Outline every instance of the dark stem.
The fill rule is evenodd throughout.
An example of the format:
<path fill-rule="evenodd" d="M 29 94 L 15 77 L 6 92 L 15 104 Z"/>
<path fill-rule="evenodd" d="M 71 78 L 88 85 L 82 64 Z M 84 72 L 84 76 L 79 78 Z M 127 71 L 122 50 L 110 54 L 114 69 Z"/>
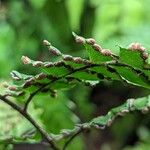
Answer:
<path fill-rule="evenodd" d="M 24 112 L 27 112 L 27 109 L 29 104 L 32 100 L 33 97 L 45 87 L 49 84 L 46 84 L 42 86 L 34 92 L 30 94 L 29 98 L 27 100 L 23 109 Z"/>
<path fill-rule="evenodd" d="M 65 143 L 62 150 L 65 150 L 69 144 L 73 141 L 73 139 L 81 133 L 84 129 L 82 128 L 80 128 L 69 140 Z"/>
<path fill-rule="evenodd" d="M 55 145 L 52 140 L 53 140 L 42 127 L 40 127 L 34 119 L 26 112 L 19 106 L 16 104 L 12 102 L 4 96 L 0 95 L 0 99 L 7 104 L 17 111 L 31 123 L 40 133 L 43 137 L 43 138 L 47 139 L 46 140 L 49 144 L 53 150 L 59 150 Z"/>
<path fill-rule="evenodd" d="M 61 78 L 56 78 L 58 79 L 55 79 L 48 83 L 43 85 L 38 89 L 34 92 L 30 94 L 29 98 L 27 100 L 23 109 L 24 112 L 27 112 L 28 107 L 33 98 L 36 94 L 42 90 L 47 86 L 56 81 Z"/>

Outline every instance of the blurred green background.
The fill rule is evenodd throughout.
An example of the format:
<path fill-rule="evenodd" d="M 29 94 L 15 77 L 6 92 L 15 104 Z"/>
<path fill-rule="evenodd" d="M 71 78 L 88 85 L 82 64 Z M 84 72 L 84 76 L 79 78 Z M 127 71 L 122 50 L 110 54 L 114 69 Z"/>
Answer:
<path fill-rule="evenodd" d="M 85 52 L 81 46 L 76 44 L 75 43 L 71 33 L 73 31 L 87 38 L 92 36 L 102 47 L 110 49 L 117 54 L 118 52 L 118 45 L 121 46 L 126 47 L 133 42 L 139 42 L 149 50 L 150 36 L 150 0 L 140 1 L 142 0 L 1 0 L 0 3 L 0 80 L 9 80 L 9 73 L 13 70 L 17 70 L 23 73 L 35 73 L 36 71 L 22 65 L 20 59 L 23 54 L 29 56 L 33 59 L 40 60 L 53 60 L 53 59 L 46 49 L 42 44 L 43 39 L 46 39 L 63 52 L 76 56 L 81 56 L 86 57 Z M 140 96 L 150 92 L 144 89 L 127 86 L 126 87 L 120 83 L 100 83 L 100 85 L 93 89 L 91 88 L 79 85 L 69 91 L 59 92 L 57 98 L 42 95 L 35 98 L 30 110 L 32 114 L 48 132 L 59 133 L 60 129 L 65 128 L 72 128 L 75 123 L 88 121 L 94 116 L 105 114 L 113 106 L 117 106 L 122 103 L 127 98 Z M 150 130 L 150 114 L 142 115 L 136 112 L 125 117 L 117 119 L 113 126 L 109 129 L 105 131 L 93 131 L 84 135 L 77 137 L 68 148 L 70 150 L 101 150 L 117 150 L 121 149 L 128 150 L 148 150 L 150 146 Z M 18 135 L 19 136 L 28 129 L 33 128 L 12 110 L 0 102 L 0 108 L 4 111 L 0 111 L 0 136 Z M 6 149 L 10 146 L 6 144 L 2 144 L 1 149 Z M 19 125 L 15 125 L 18 120 L 21 120 Z M 23 100 L 21 100 L 17 103 L 22 104 Z M 8 127 L 6 127 L 6 122 Z"/>

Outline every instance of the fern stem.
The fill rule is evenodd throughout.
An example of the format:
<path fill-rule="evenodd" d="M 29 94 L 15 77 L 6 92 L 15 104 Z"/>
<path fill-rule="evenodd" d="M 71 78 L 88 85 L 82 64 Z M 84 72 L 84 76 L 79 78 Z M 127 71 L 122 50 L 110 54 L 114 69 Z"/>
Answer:
<path fill-rule="evenodd" d="M 45 138 L 53 150 L 59 150 L 59 148 L 57 148 L 53 142 L 53 140 L 42 127 L 40 127 L 34 119 L 26 112 L 19 106 L 8 99 L 4 96 L 0 95 L 0 99 L 11 107 L 15 110 L 17 111 L 25 118 L 38 130 L 43 137 L 44 138 Z"/>

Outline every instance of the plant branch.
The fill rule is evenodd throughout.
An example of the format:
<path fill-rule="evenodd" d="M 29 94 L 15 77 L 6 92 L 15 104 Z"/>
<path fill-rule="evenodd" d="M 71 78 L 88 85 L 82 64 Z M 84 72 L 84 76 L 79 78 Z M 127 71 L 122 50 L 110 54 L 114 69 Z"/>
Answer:
<path fill-rule="evenodd" d="M 53 142 L 53 140 L 42 127 L 39 126 L 32 117 L 19 106 L 16 104 L 12 102 L 4 96 L 0 95 L 0 99 L 4 102 L 10 106 L 15 110 L 17 111 L 25 118 L 38 130 L 43 137 L 44 138 L 45 138 L 47 142 L 48 142 L 52 149 L 57 150 L 59 150 L 55 145 Z"/>
<path fill-rule="evenodd" d="M 78 71 L 81 71 L 91 67 L 99 66 L 103 66 L 107 64 L 107 65 L 110 64 L 114 64 L 115 62 L 114 61 L 112 62 L 113 61 L 105 63 L 97 64 L 93 64 L 87 65 L 83 67 L 76 69 L 73 70 L 73 71 L 66 74 L 60 77 L 56 78 L 50 82 L 43 85 L 38 89 L 34 92 L 30 94 L 29 98 L 27 100 L 23 109 L 25 112 L 26 112 L 30 103 L 35 95 L 42 90 L 47 86 L 54 82 L 59 80 L 60 79 L 65 78 L 65 77 L 74 73 Z"/>
<path fill-rule="evenodd" d="M 61 139 L 70 138 L 64 145 L 63 148 L 63 150 L 65 150 L 70 143 L 71 143 L 74 138 L 82 132 L 86 130 L 90 130 L 93 128 L 100 129 L 104 129 L 107 127 L 109 127 L 118 116 L 123 116 L 128 113 L 134 111 L 140 111 L 143 113 L 145 113 L 149 111 L 150 107 L 150 94 L 149 96 L 135 99 L 129 99 L 123 104 L 122 105 L 115 108 L 112 108 L 106 115 L 102 116 L 100 116 L 91 120 L 90 122 L 77 125 L 72 129 L 71 130 L 67 129 L 63 129 L 58 135 L 51 134 L 50 136 L 33 120 L 30 115 L 22 110 L 21 107 L 20 107 L 4 97 L 0 95 L 0 99 L 22 114 L 41 134 L 44 137 L 54 150 L 58 150 L 58 149 L 54 144 L 53 142 L 60 141 Z"/>
<path fill-rule="evenodd" d="M 65 143 L 64 147 L 66 147 L 62 150 L 66 150 L 65 149 L 70 142 L 80 133 L 86 130 L 91 130 L 92 128 L 101 129 L 105 129 L 107 127 L 111 126 L 111 125 L 118 116 L 123 116 L 127 114 L 128 113 L 135 111 L 141 111 L 143 113 L 147 113 L 149 111 L 150 107 L 150 94 L 149 96 L 135 99 L 128 99 L 125 103 L 120 106 L 113 108 L 109 111 L 108 112 L 106 115 L 97 117 L 91 120 L 90 122 L 81 124 L 74 127 L 72 130 L 64 129 L 59 133 L 61 134 L 56 135 L 52 135 L 54 141 L 60 141 L 60 140 L 65 138 L 72 137 Z"/>
<path fill-rule="evenodd" d="M 33 98 L 37 93 L 41 91 L 47 86 L 53 83 L 54 82 L 66 77 L 67 76 L 68 76 L 78 71 L 82 71 L 89 68 L 100 66 L 107 66 L 111 65 L 114 66 L 112 65 L 124 66 L 134 69 L 136 71 L 140 71 L 137 69 L 133 68 L 130 66 L 126 64 L 121 64 L 123 63 L 118 62 L 115 60 L 111 61 L 98 64 L 91 64 L 84 66 L 80 68 L 75 69 L 68 73 L 62 76 L 56 78 L 48 83 L 45 84 L 40 87 L 35 92 L 31 93 L 25 104 L 24 109 L 25 113 L 27 110 L 29 105 Z M 116 72 L 120 78 L 121 79 L 126 83 L 126 80 L 125 80 L 119 75 L 120 74 Z"/>

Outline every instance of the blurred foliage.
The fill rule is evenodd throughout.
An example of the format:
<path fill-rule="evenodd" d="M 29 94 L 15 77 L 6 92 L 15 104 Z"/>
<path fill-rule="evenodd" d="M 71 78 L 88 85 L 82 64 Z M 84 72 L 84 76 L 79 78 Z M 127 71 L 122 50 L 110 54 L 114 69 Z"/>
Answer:
<path fill-rule="evenodd" d="M 94 37 L 103 47 L 112 49 L 114 53 L 118 53 L 118 49 L 115 45 L 127 46 L 130 42 L 140 42 L 150 51 L 149 40 L 150 32 L 150 0 L 141 1 L 141 0 L 94 0 L 21 0 L 1 0 L 0 3 L 0 79 L 9 79 L 8 73 L 12 70 L 18 70 L 24 73 L 27 73 L 27 67 L 24 67 L 20 62 L 21 55 L 27 55 L 34 59 L 43 60 L 44 59 L 50 60 L 55 59 L 48 55 L 47 56 L 46 48 L 43 47 L 41 43 L 43 39 L 47 39 L 55 46 L 61 49 L 62 52 L 71 54 L 75 56 L 87 56 L 80 46 L 75 46 L 71 33 L 73 31 L 86 37 Z M 70 92 L 62 93 L 55 99 L 51 97 L 39 96 L 34 99 L 34 104 L 31 109 L 38 116 L 36 116 L 41 124 L 45 125 L 48 131 L 54 130 L 56 133 L 62 128 L 71 128 L 73 124 L 79 122 L 79 120 L 84 121 L 90 119 L 94 111 L 94 105 L 89 102 L 91 98 L 90 97 L 91 90 L 81 86 L 73 88 Z M 139 138 L 138 137 L 139 142 L 134 146 L 127 148 L 127 150 L 145 150 L 149 149 L 150 142 L 148 141 L 149 137 L 146 133 L 149 132 L 149 128 L 143 126 L 148 126 L 144 121 L 142 127 L 134 127 L 134 119 L 137 121 L 138 117 L 129 119 L 130 125 L 127 118 L 123 118 L 122 127 L 120 122 L 120 120 L 116 126 L 116 130 L 112 131 L 116 139 L 123 140 L 124 136 L 128 136 L 126 132 L 128 127 L 130 133 L 136 128 Z M 69 148 L 72 150 L 79 149 L 83 149 L 83 140 L 78 137 Z M 20 130 L 15 130 L 20 127 L 15 127 L 11 134 L 18 134 L 15 132 L 21 132 L 25 129 L 24 124 Z M 5 109 L 7 113 L 8 109 L 1 102 L 0 106 L 1 110 Z M 110 149 L 106 142 L 102 149 Z M 115 144 L 120 147 L 118 140 Z M 27 131 L 29 126 L 25 122 Z M 34 70 L 28 70 L 31 72 L 37 72 Z M 11 114 L 19 118 L 15 113 Z M 0 111 L 0 116 L 2 115 L 3 111 Z M 8 124 L 11 126 L 12 122 Z"/>

